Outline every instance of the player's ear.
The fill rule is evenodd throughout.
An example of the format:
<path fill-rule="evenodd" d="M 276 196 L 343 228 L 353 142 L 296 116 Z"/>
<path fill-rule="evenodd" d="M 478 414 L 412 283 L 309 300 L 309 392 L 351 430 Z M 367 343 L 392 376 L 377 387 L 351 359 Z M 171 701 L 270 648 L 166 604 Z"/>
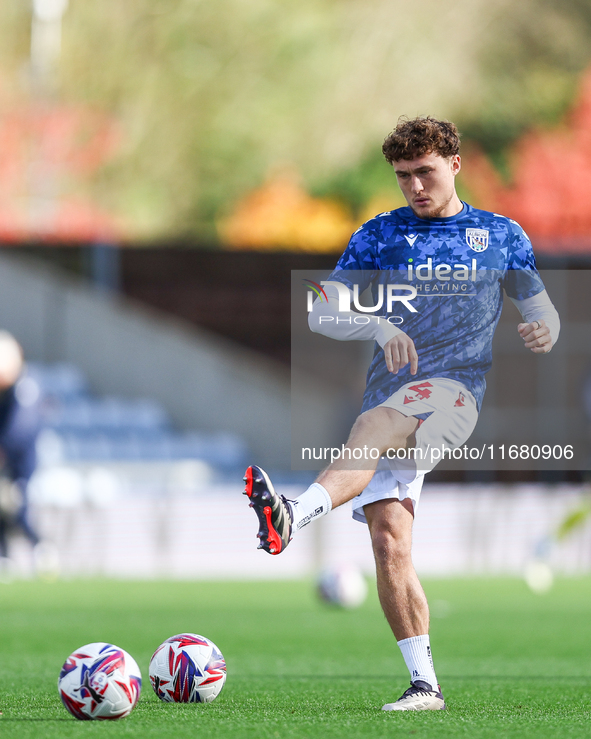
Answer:
<path fill-rule="evenodd" d="M 461 169 L 461 158 L 459 154 L 455 154 L 450 159 L 450 167 L 451 171 L 454 176 L 458 174 Z"/>

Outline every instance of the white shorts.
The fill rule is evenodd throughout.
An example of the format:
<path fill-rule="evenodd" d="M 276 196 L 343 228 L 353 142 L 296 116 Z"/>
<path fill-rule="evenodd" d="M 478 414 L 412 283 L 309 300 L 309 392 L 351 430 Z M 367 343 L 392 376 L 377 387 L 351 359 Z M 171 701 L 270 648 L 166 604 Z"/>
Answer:
<path fill-rule="evenodd" d="M 385 499 L 411 499 L 416 514 L 425 474 L 433 469 L 439 461 L 430 450 L 455 449 L 465 443 L 470 436 L 477 422 L 478 412 L 474 397 L 461 383 L 445 378 L 435 378 L 430 380 L 407 383 L 378 407 L 392 408 L 407 416 L 419 417 L 420 423 L 415 435 L 416 440 L 415 449 L 398 454 L 393 449 L 388 454 L 394 458 L 381 457 L 373 477 L 369 484 L 352 502 L 353 519 L 366 523 L 363 506 Z M 405 458 L 398 457 L 405 453 Z"/>

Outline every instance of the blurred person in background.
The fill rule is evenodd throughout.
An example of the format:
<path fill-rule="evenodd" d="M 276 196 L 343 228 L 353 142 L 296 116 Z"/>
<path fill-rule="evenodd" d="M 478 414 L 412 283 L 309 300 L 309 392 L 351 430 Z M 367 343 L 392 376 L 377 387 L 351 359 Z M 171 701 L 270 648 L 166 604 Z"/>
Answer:
<path fill-rule="evenodd" d="M 0 557 L 5 567 L 9 566 L 8 538 L 10 533 L 20 531 L 34 548 L 36 567 L 43 555 L 40 539 L 29 519 L 28 486 L 36 466 L 36 442 L 40 427 L 39 400 L 39 389 L 36 382 L 25 374 L 22 348 L 13 336 L 6 331 L 0 330 Z"/>

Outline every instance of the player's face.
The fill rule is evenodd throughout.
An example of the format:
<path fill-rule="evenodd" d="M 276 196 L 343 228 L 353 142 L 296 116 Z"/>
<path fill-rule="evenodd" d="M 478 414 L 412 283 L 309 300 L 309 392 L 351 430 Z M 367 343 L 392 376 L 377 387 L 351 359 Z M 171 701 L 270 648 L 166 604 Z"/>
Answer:
<path fill-rule="evenodd" d="M 435 153 L 429 153 L 411 160 L 398 160 L 393 163 L 399 185 L 407 202 L 417 217 L 427 219 L 452 216 L 460 212 L 463 206 L 455 191 L 455 177 L 460 170 L 461 164 L 460 155 L 455 155 L 446 159 Z"/>

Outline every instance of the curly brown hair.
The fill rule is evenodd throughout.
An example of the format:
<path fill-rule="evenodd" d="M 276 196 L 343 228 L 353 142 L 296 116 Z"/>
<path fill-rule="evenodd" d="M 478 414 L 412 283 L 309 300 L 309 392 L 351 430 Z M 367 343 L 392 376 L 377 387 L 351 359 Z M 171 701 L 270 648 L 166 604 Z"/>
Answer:
<path fill-rule="evenodd" d="M 432 117 L 428 116 L 411 119 L 401 118 L 396 127 L 385 139 L 381 150 L 389 164 L 399 160 L 410 160 L 428 153 L 436 153 L 444 158 L 448 158 L 460 152 L 460 137 L 457 127 L 451 122 L 438 120 Z"/>

